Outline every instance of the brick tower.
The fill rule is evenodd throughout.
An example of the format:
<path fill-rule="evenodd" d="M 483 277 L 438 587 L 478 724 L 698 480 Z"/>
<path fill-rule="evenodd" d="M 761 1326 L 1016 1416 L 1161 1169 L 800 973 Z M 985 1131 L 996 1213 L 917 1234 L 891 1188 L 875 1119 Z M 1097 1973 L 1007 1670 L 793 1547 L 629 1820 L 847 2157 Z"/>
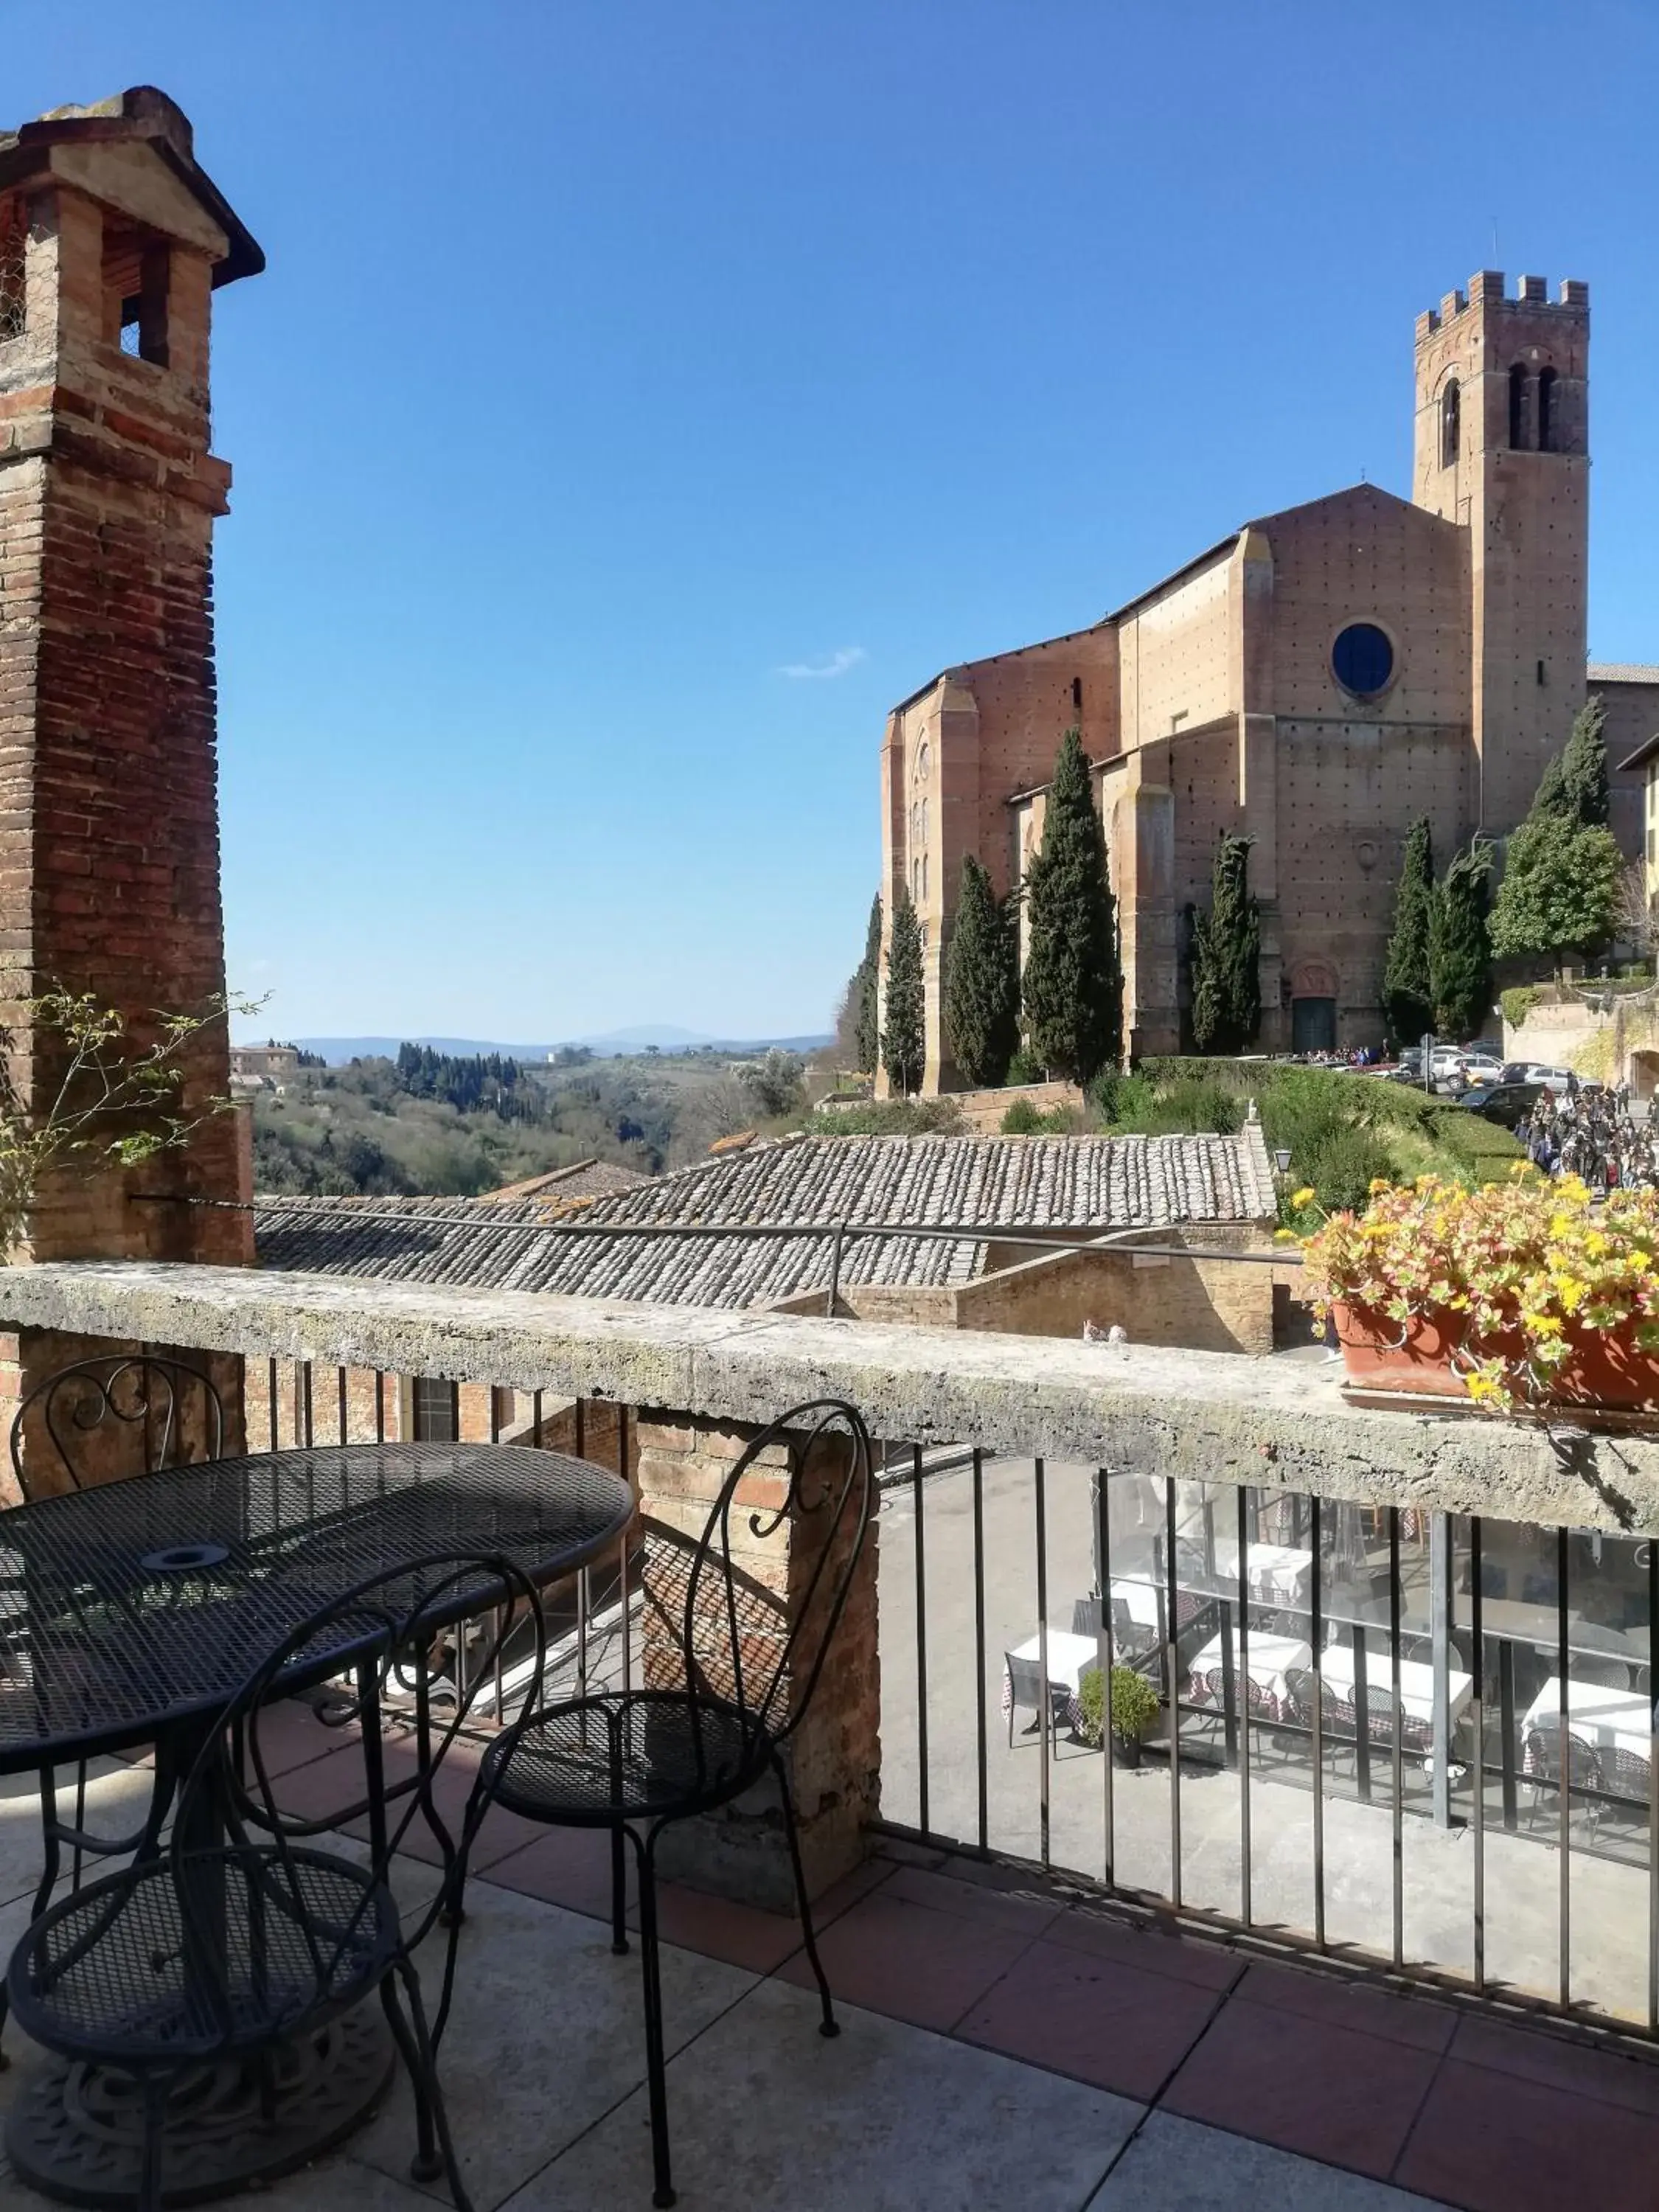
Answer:
<path fill-rule="evenodd" d="M 1504 835 L 1525 815 L 1547 761 L 1560 749 L 1585 695 L 1588 539 L 1588 286 L 1567 280 L 1550 302 L 1541 277 L 1522 276 L 1517 298 L 1507 298 L 1503 274 L 1483 270 L 1417 321 L 1415 356 L 1416 404 L 1413 500 L 1468 531 L 1472 639 L 1471 726 L 1477 764 L 1476 818 L 1489 833 Z"/>
<path fill-rule="evenodd" d="M 0 138 L 0 1003 L 14 1012 L 14 1082 L 38 1103 L 54 1074 L 52 1042 L 15 1023 L 20 1002 L 52 984 L 89 993 L 121 1011 L 141 1038 L 156 1010 L 192 1011 L 225 988 L 217 818 L 210 546 L 213 520 L 225 511 L 229 469 L 210 452 L 209 332 L 212 291 L 263 266 L 262 252 L 195 161 L 190 122 L 164 94 L 142 87 L 88 108 L 64 108 Z M 232 1199 L 239 1192 L 237 1115 L 208 1119 L 187 1146 L 137 1170 L 64 1177 L 38 1194 L 29 1237 L 36 1258 L 131 1256 L 238 1261 L 250 1256 L 247 1216 L 173 1203 L 133 1203 L 141 1189 Z M 228 1091 L 228 1040 L 222 1024 L 192 1053 L 185 1103 Z"/>

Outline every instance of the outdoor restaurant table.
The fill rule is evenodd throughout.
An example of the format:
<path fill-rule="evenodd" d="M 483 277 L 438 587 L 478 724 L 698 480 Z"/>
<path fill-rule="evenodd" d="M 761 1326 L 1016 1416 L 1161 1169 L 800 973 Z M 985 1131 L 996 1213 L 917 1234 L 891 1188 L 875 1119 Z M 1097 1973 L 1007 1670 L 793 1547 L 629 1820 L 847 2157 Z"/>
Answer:
<path fill-rule="evenodd" d="M 1307 1604 L 1310 1593 L 1313 1556 L 1310 1550 L 1253 1540 L 1247 1547 L 1247 1582 L 1251 1598 L 1258 1603 L 1292 1608 Z M 1213 1548 L 1216 1576 L 1229 1596 L 1236 1595 L 1238 1580 L 1238 1549 L 1237 1539 L 1218 1535 Z"/>
<path fill-rule="evenodd" d="M 1400 1665 L 1400 1700 L 1401 1714 L 1431 1729 L 1434 1722 L 1434 1668 L 1428 1662 L 1402 1659 Z M 1329 1645 L 1322 1655 L 1322 1680 L 1344 1699 L 1352 1702 L 1356 1681 L 1355 1657 L 1352 1644 L 1345 1641 Z M 1455 1729 L 1472 1702 L 1474 1686 L 1471 1674 L 1453 1668 L 1448 1674 L 1448 1729 Z M 1393 1667 L 1389 1656 L 1368 1653 L 1367 1687 L 1392 1694 Z"/>
<path fill-rule="evenodd" d="M 1082 1719 L 1078 1697 L 1084 1675 L 1099 1668 L 1099 1649 L 1097 1638 L 1049 1626 L 1047 1632 L 1048 1681 L 1064 1687 L 1068 1696 L 1063 1717 L 1074 1729 Z M 1042 1657 L 1043 1640 L 1041 1635 L 1034 1635 L 1006 1656 L 1038 1663 Z M 1006 1717 L 1012 1708 L 1012 1683 L 1005 1661 L 1002 1686 L 1001 1711 Z"/>
<path fill-rule="evenodd" d="M 1645 1764 L 1652 1753 L 1653 1705 L 1647 1693 L 1568 1679 L 1568 1727 L 1571 1735 L 1595 1750 L 1621 1749 Z M 1558 1730 L 1560 1722 L 1561 1679 L 1554 1674 L 1545 1682 L 1528 1708 L 1522 1724 L 1522 1740 L 1532 1730 Z"/>
<path fill-rule="evenodd" d="M 411 1443 L 301 1449 L 204 1463 L 48 1498 L 0 1514 L 0 1775 L 40 1769 L 158 1741 L 185 1759 L 260 1662 L 303 1620 L 362 1582 L 431 1554 L 502 1555 L 544 1589 L 597 1559 L 623 1534 L 634 1510 L 629 1485 L 612 1471 L 554 1452 L 513 1445 Z M 263 2122 L 236 2068 L 223 2068 L 221 2092 L 183 2094 L 168 2136 L 188 2130 L 193 2197 L 243 2187 L 264 2174 L 287 2171 L 344 2133 L 377 2102 L 394 2061 L 378 2004 L 362 2007 L 278 2070 L 277 2117 Z M 48 2061 L 20 2091 L 6 2118 L 6 2146 L 16 2170 L 47 2193 L 88 2205 L 131 2203 L 142 2100 L 91 2092 L 85 2068 Z M 450 1584 L 429 1616 L 434 1632 L 488 1607 L 492 1592 L 483 1578 L 473 1586 Z M 124 2124 L 131 2134 L 133 2165 L 111 2154 Z M 224 2103 L 246 2108 L 239 2127 Z"/>
<path fill-rule="evenodd" d="M 1309 1641 L 1269 1632 L 1252 1631 L 1248 1637 L 1248 1675 L 1254 1685 L 1271 1700 L 1275 1713 L 1283 1713 L 1288 1697 L 1287 1674 L 1293 1669 L 1311 1668 L 1311 1650 Z M 1223 1671 L 1227 1663 L 1225 1635 L 1218 1633 L 1191 1662 L 1190 1669 L 1194 1701 L 1209 1703 L 1207 1680 L 1209 1673 Z M 1237 1644 L 1235 1640 L 1233 1663 L 1237 1664 Z"/>

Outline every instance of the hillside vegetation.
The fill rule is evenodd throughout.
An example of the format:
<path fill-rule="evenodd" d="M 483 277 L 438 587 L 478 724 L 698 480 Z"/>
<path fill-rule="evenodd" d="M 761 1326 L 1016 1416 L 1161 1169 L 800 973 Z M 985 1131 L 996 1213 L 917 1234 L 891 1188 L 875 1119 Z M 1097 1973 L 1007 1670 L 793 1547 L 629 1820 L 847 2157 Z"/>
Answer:
<path fill-rule="evenodd" d="M 553 1064 L 528 1064 L 493 1054 L 465 1059 L 405 1044 L 397 1058 L 357 1059 L 343 1068 L 305 1068 L 279 1092 L 261 1090 L 253 1099 L 255 1189 L 267 1194 L 474 1195 L 592 1157 L 653 1173 L 702 1155 L 715 1139 L 744 1127 L 769 1126 L 799 1099 L 800 1062 L 788 1054 L 770 1054 L 757 1063 L 732 1063 L 705 1052 L 604 1059 L 569 1048 Z"/>

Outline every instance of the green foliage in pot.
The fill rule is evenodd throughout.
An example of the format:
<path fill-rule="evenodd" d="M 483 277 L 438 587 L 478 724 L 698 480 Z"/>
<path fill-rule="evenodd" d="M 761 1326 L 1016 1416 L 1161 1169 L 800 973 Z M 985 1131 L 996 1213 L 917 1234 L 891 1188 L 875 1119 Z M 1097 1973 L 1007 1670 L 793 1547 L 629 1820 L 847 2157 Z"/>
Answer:
<path fill-rule="evenodd" d="M 1156 1724 L 1161 1706 L 1158 1693 L 1146 1679 L 1128 1667 L 1116 1666 L 1111 1669 L 1111 1723 L 1113 1734 L 1125 1743 L 1142 1741 Z M 1085 1741 L 1097 1747 L 1103 1742 L 1104 1725 L 1103 1676 L 1097 1668 L 1083 1676 L 1077 1696 L 1081 1716 L 1078 1730 Z"/>

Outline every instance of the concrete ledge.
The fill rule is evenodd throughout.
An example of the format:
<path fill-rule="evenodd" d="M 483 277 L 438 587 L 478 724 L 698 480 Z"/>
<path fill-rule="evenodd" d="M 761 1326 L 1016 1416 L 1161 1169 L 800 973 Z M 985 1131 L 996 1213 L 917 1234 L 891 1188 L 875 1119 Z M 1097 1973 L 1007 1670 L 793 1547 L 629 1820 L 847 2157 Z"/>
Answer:
<path fill-rule="evenodd" d="M 0 1326 L 23 1327 L 550 1391 L 758 1424 L 823 1394 L 851 1399 L 878 1437 L 903 1441 L 978 1443 L 989 1450 L 1518 1520 L 1659 1534 L 1659 1438 L 1555 1434 L 1534 1424 L 1351 1408 L 1340 1399 L 1336 1368 L 1237 1355 L 187 1265 L 82 1261 L 0 1269 Z"/>

